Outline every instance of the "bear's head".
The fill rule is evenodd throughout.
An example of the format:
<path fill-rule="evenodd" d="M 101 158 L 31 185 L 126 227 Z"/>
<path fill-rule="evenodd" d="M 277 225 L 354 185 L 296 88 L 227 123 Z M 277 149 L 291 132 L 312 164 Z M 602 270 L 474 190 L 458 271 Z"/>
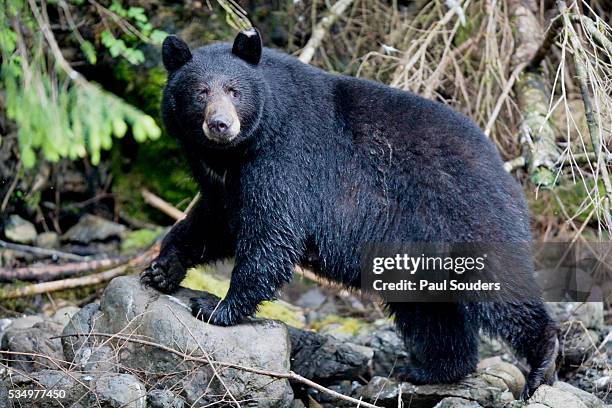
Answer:
<path fill-rule="evenodd" d="M 222 148 L 237 146 L 248 140 L 257 128 L 262 115 L 265 96 L 264 82 L 260 74 L 259 65 L 262 53 L 262 44 L 260 34 L 254 28 L 240 32 L 231 46 L 227 44 L 219 44 L 198 48 L 192 53 L 186 43 L 176 36 L 167 36 L 162 47 L 162 61 L 168 73 L 168 82 L 164 91 L 162 110 L 166 126 L 171 133 L 182 139 L 189 146 L 196 146 Z"/>

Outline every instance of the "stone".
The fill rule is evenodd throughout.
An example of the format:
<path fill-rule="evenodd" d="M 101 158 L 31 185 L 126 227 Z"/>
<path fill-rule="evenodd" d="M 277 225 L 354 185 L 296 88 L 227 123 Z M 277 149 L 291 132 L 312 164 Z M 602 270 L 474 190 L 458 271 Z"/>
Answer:
<path fill-rule="evenodd" d="M 146 390 L 144 385 L 133 376 L 128 374 L 102 374 L 95 382 L 94 392 L 101 405 L 116 408 L 146 408 Z"/>
<path fill-rule="evenodd" d="M 13 320 L 8 318 L 4 318 L 0 319 L 0 345 L 2 344 L 2 340 L 4 333 L 8 327 L 12 324 Z"/>
<path fill-rule="evenodd" d="M 315 309 L 319 307 L 323 304 L 326 299 L 326 297 L 319 288 L 311 288 L 300 296 L 295 303 L 298 306 L 305 309 Z"/>
<path fill-rule="evenodd" d="M 75 306 L 66 306 L 60 308 L 52 315 L 51 319 L 64 327 L 66 326 L 74 315 L 80 311 L 80 308 Z"/>
<path fill-rule="evenodd" d="M 514 365 L 503 361 L 499 358 L 494 357 L 488 359 L 482 360 L 478 365 L 477 371 L 485 378 L 489 376 L 494 378 L 489 378 L 488 380 L 493 383 L 495 378 L 501 379 L 508 388 L 511 393 L 511 399 L 518 399 L 520 396 L 525 385 L 525 378 L 522 372 Z"/>
<path fill-rule="evenodd" d="M 592 356 L 597 350 L 597 346 L 599 343 L 599 334 L 593 330 L 587 329 L 581 324 L 577 322 L 566 322 L 561 326 L 559 338 L 560 342 L 561 365 L 568 367 L 575 367 L 579 366 Z"/>
<path fill-rule="evenodd" d="M 65 241 L 84 244 L 88 244 L 93 241 L 105 241 L 114 238 L 120 238 L 127 232 L 127 228 L 123 225 L 107 220 L 101 217 L 89 214 L 86 214 L 62 236 L 62 240 Z"/>
<path fill-rule="evenodd" d="M 482 408 L 481 405 L 473 401 L 462 398 L 452 397 L 442 399 L 438 404 L 436 404 L 434 408 Z"/>
<path fill-rule="evenodd" d="M 79 348 L 76 352 L 74 358 L 73 363 L 79 371 L 88 372 L 118 372 L 119 364 L 116 351 L 110 346 L 101 345 L 101 346 Z"/>
<path fill-rule="evenodd" d="M 297 399 L 293 400 L 290 406 L 290 408 L 306 408 L 306 406 L 301 400 Z"/>
<path fill-rule="evenodd" d="M 43 232 L 36 237 L 35 245 L 38 247 L 50 249 L 55 249 L 59 248 L 60 244 L 60 239 L 57 233 L 53 232 Z"/>
<path fill-rule="evenodd" d="M 17 215 L 14 214 L 9 216 L 4 228 L 4 234 L 7 239 L 13 242 L 21 244 L 31 244 L 37 239 L 37 232 L 35 226 L 28 221 Z"/>
<path fill-rule="evenodd" d="M 9 327 L 12 329 L 20 329 L 29 328 L 33 326 L 37 323 L 43 322 L 46 319 L 40 315 L 28 315 L 19 318 L 13 319 Z"/>
<path fill-rule="evenodd" d="M 372 368 L 373 375 L 384 376 L 390 375 L 396 367 L 400 367 L 407 364 L 409 360 L 409 353 L 402 338 L 398 335 L 394 326 L 387 322 L 376 329 L 356 338 L 355 342 L 373 349 Z"/>
<path fill-rule="evenodd" d="M 63 327 L 58 323 L 51 320 L 44 320 L 28 327 L 20 326 L 22 322 L 15 324 L 15 322 L 8 327 L 2 337 L 1 349 L 18 353 L 26 353 L 35 355 L 16 354 L 11 356 L 10 366 L 26 372 L 36 371 L 48 368 L 56 368 L 56 364 L 64 360 L 62 349 L 62 345 L 60 339 L 52 339 L 50 337 L 59 336 Z"/>
<path fill-rule="evenodd" d="M 147 408 L 184 408 L 184 400 L 171 391 L 167 390 L 154 389 L 150 391 L 147 395 Z"/>
<path fill-rule="evenodd" d="M 598 330 L 603 328 L 604 324 L 603 302 L 548 302 L 547 306 L 553 317 L 560 323 L 571 321 L 580 321 L 588 329 Z"/>
<path fill-rule="evenodd" d="M 342 342 L 329 335 L 324 335 L 293 328 L 288 328 L 291 340 L 291 368 L 294 372 L 318 383 L 327 384 L 336 380 L 357 378 L 367 373 L 374 353 L 371 348 L 347 342 Z"/>
<path fill-rule="evenodd" d="M 580 399 L 571 393 L 548 385 L 541 385 L 534 393 L 528 401 L 528 406 L 538 403 L 550 408 L 588 408 Z"/>
<path fill-rule="evenodd" d="M 558 381 L 553 385 L 553 388 L 569 393 L 576 397 L 585 405 L 589 408 L 603 408 L 604 404 L 602 400 L 591 394 L 567 383 Z"/>
<path fill-rule="evenodd" d="M 68 372 L 57 370 L 43 370 L 41 371 L 33 372 L 26 376 L 15 374 L 11 376 L 10 380 L 0 381 L 0 401 L 8 401 L 3 397 L 8 395 L 8 390 L 47 390 L 55 393 L 39 398 L 27 398 L 19 399 L 19 404 L 14 405 L 23 408 L 44 408 L 59 407 L 86 408 L 94 406 L 102 408 L 146 408 L 146 394 L 144 385 L 133 376 L 128 374 L 110 374 L 92 375 L 75 372 Z"/>
<path fill-rule="evenodd" d="M 62 335 L 71 334 L 86 334 L 91 332 L 95 322 L 94 316 L 99 310 L 99 305 L 95 303 L 91 303 L 86 305 L 73 315 L 68 324 L 64 328 Z M 81 349 L 86 342 L 86 337 L 62 337 L 61 343 L 64 355 L 67 361 L 73 362 L 75 359 L 75 355 L 79 349 Z"/>
<path fill-rule="evenodd" d="M 373 377 L 368 384 L 357 389 L 353 396 L 368 402 L 387 407 L 397 407 L 399 395 L 401 392 L 401 399 L 405 405 L 414 408 L 431 408 L 446 398 L 453 397 L 473 401 L 484 407 L 502 407 L 508 403 L 509 387 L 505 379 L 485 372 L 477 372 L 455 383 L 447 384 L 416 385 L 378 376 Z"/>
<path fill-rule="evenodd" d="M 287 328 L 280 322 L 257 319 L 231 327 L 220 327 L 207 324 L 193 317 L 187 305 L 190 297 L 206 295 L 204 293 L 182 288 L 172 296 L 165 295 L 141 285 L 138 276 L 126 276 L 116 278 L 110 282 L 103 294 L 99 306 L 88 305 L 75 315 L 64 331 L 64 336 L 74 330 L 78 333 L 85 333 L 90 331 L 131 336 L 136 339 L 141 338 L 185 353 L 212 361 L 284 373 L 289 372 L 290 356 L 290 344 Z M 183 357 L 158 348 L 118 339 L 107 343 L 111 346 L 118 342 L 118 361 L 124 369 L 145 372 L 155 375 L 163 373 L 169 385 L 178 381 L 182 382 L 181 395 L 187 404 L 205 405 L 217 401 L 219 395 L 225 395 L 228 390 L 235 399 L 255 401 L 262 407 L 281 407 L 289 405 L 293 399 L 293 392 L 287 379 L 272 379 L 266 375 L 250 373 L 236 368 L 225 368 L 221 365 L 213 363 L 218 377 L 208 363 L 187 361 Z M 66 338 L 62 345 L 67 359 L 76 358 L 75 350 L 88 347 L 95 348 L 97 343 L 108 340 L 93 337 L 85 338 Z M 173 379 L 168 373 L 177 373 L 182 371 L 181 376 Z"/>

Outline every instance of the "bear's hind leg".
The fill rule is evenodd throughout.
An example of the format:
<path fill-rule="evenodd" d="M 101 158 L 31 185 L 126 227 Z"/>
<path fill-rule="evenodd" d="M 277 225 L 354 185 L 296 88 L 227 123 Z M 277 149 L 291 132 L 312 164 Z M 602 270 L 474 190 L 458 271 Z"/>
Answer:
<path fill-rule="evenodd" d="M 475 370 L 478 360 L 478 327 L 468 316 L 466 307 L 460 304 L 448 303 L 389 303 L 389 309 L 394 314 L 396 324 L 411 352 L 411 362 L 409 366 L 397 369 L 399 378 L 416 384 L 449 383 L 459 380 Z"/>
<path fill-rule="evenodd" d="M 526 359 L 531 368 L 522 395 L 522 399 L 528 399 L 541 384 L 552 384 L 556 378 L 555 363 L 559 347 L 557 335 L 557 326 L 549 315 L 541 301 L 521 303 L 483 303 L 482 319 L 483 329 L 489 334 L 500 337 L 509 343 L 520 356 Z"/>

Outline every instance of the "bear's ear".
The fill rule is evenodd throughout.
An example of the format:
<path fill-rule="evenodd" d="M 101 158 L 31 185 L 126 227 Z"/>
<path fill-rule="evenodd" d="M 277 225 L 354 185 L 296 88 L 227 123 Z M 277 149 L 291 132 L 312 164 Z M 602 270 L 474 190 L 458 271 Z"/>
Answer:
<path fill-rule="evenodd" d="M 192 58 L 192 55 L 187 44 L 177 36 L 172 35 L 168 35 L 165 39 L 162 46 L 162 60 L 166 70 L 170 73 L 179 69 Z"/>
<path fill-rule="evenodd" d="M 256 65 L 259 63 L 262 53 L 262 42 L 261 37 L 257 29 L 251 27 L 250 29 L 244 30 L 239 33 L 235 39 L 233 44 L 232 53 L 242 59 L 251 64 Z"/>

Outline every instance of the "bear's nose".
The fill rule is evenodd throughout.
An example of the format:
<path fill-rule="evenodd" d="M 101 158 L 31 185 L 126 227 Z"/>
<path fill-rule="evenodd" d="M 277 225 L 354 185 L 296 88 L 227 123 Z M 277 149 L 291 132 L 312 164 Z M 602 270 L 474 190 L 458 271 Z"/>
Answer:
<path fill-rule="evenodd" d="M 230 120 L 224 116 L 220 115 L 216 115 L 209 120 L 207 124 L 209 129 L 215 133 L 220 135 L 224 135 L 228 130 L 230 126 Z"/>

